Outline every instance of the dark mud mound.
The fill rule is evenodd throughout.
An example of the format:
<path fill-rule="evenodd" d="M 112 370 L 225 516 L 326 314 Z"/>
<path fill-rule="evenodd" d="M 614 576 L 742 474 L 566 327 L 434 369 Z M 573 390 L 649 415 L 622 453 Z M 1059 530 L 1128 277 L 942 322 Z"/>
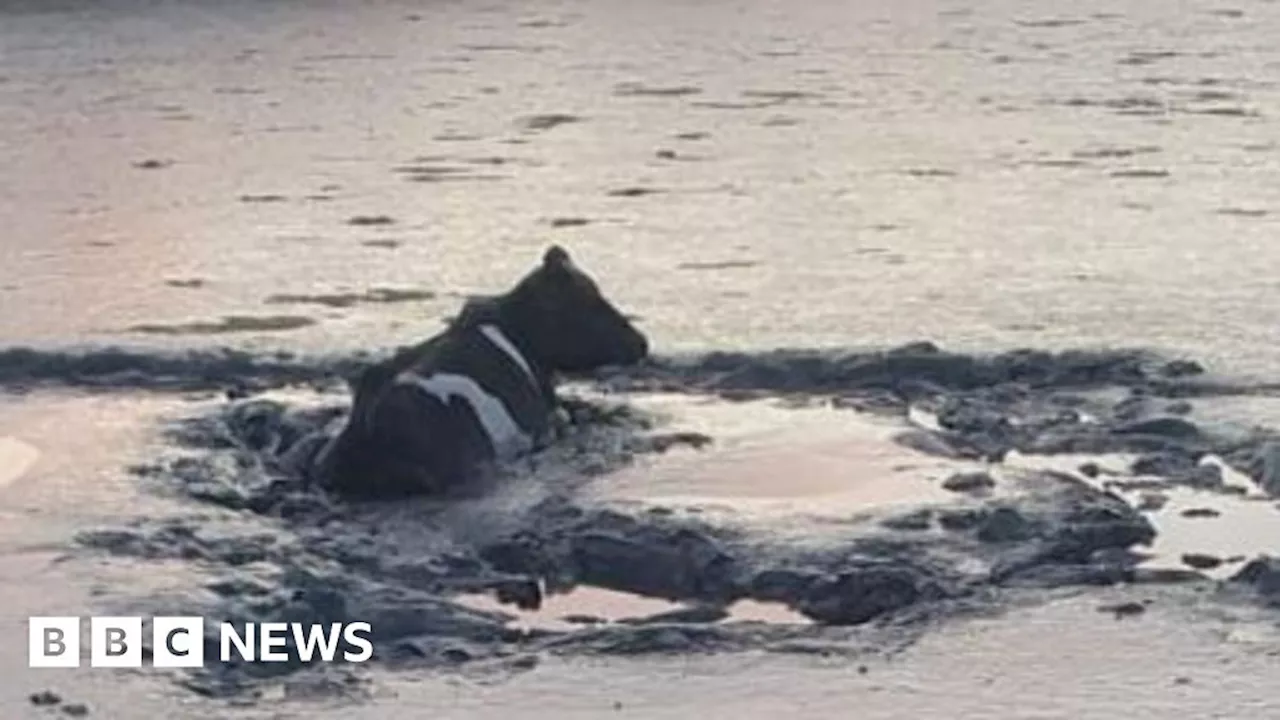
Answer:
<path fill-rule="evenodd" d="M 644 371 L 628 374 L 619 382 L 633 388 L 730 392 L 738 391 L 832 393 L 876 389 L 888 390 L 910 395 L 934 394 L 940 390 L 963 391 L 1014 384 L 1031 387 L 1064 389 L 1110 385 L 1129 386 L 1200 374 L 1201 368 L 1193 363 L 1164 360 L 1154 353 L 1142 351 L 1068 351 L 1057 353 L 1024 349 L 984 357 L 947 352 L 926 341 L 883 351 L 848 352 L 791 349 L 752 354 L 724 352 L 656 362 Z"/>
<path fill-rule="evenodd" d="M 801 541 L 742 519 L 702 513 L 696 508 L 642 508 L 589 499 L 578 490 L 639 457 L 681 444 L 704 445 L 708 438 L 665 432 L 662 424 L 616 398 L 649 391 L 713 394 L 729 399 L 788 396 L 902 418 L 915 447 L 1001 466 L 1007 453 L 1139 452 L 1134 475 L 1160 475 L 1160 482 L 1216 487 L 1200 462 L 1211 453 L 1251 474 L 1262 488 L 1274 469 L 1274 433 L 1201 426 L 1181 399 L 1213 385 L 1266 394 L 1267 388 L 1206 379 L 1198 365 L 1139 352 L 1022 352 L 984 357 L 958 355 L 918 344 L 888 351 L 860 353 L 789 351 L 654 360 L 643 367 L 586 377 L 587 395 L 615 400 L 573 399 L 561 442 L 460 496 L 386 505 L 341 503 L 308 486 L 295 471 L 307 437 L 341 419 L 347 401 L 333 381 L 360 366 L 355 358 L 311 364 L 238 355 L 163 360 L 142 355 L 52 356 L 11 351 L 0 364 L 0 382 L 24 385 L 34 378 L 106 386 L 198 388 L 312 386 L 284 400 L 265 394 L 228 401 L 209 414 L 182 419 L 170 428 L 176 456 L 134 470 L 155 488 L 192 498 L 209 511 L 193 518 L 141 521 L 130 527 L 84 533 L 83 545 L 133 557 L 197 559 L 218 573 L 197 596 L 166 600 L 212 619 L 278 621 L 319 617 L 369 621 L 375 625 L 375 660 L 408 667 L 442 669 L 524 661 L 532 652 L 702 652 L 750 648 L 786 651 L 810 645 L 856 647 L 876 633 L 877 642 L 899 642 L 956 609 L 991 606 L 1007 593 L 1114 583 L 1196 581 L 1201 575 L 1145 570 L 1131 547 L 1151 542 L 1156 532 L 1145 516 L 1118 496 L 1082 479 L 1100 472 L 1001 471 L 1000 493 L 955 493 L 955 502 L 824 524 Z M 462 598 L 485 592 L 514 607 L 537 608 L 547 597 L 582 585 L 677 601 L 690 609 L 649 621 L 553 630 L 516 628 L 513 614 L 477 611 Z M 204 693 L 235 692 L 255 684 L 262 669 L 212 663 L 183 682 Z M 720 609 L 744 600 L 784 604 L 813 622 L 801 625 L 719 621 Z M 296 663 L 271 671 L 288 674 L 305 667 Z M 911 420 L 922 411 L 933 423 Z"/>
<path fill-rule="evenodd" d="M 779 350 L 760 353 L 712 353 L 696 357 L 658 358 L 641 367 L 600 375 L 620 387 L 708 391 L 827 392 L 875 388 L 902 390 L 938 388 L 960 390 L 1018 382 L 1039 386 L 1074 387 L 1102 384 L 1152 384 L 1164 377 L 1164 386 L 1194 395 L 1197 385 L 1182 388 L 1175 380 L 1200 374 L 1200 366 L 1184 361 L 1165 362 L 1152 353 L 1137 351 L 1075 351 L 1056 353 L 1026 350 L 981 357 L 946 352 L 929 343 L 917 343 L 886 351 L 847 352 L 806 350 Z M 328 381 L 334 377 L 351 377 L 363 366 L 399 349 L 342 356 L 303 358 L 287 352 L 264 355 L 233 349 L 172 353 L 109 347 L 58 350 L 16 347 L 0 350 L 0 386 L 11 389 L 45 385 L 127 389 L 212 390 L 233 387 L 263 388 Z M 1239 386 L 1221 382 L 1211 385 L 1214 393 L 1261 391 L 1280 392 L 1280 386 Z"/>
<path fill-rule="evenodd" d="M 32 390 L 42 387 L 71 387 L 102 390 L 226 391 L 236 394 L 288 385 L 333 383 L 334 378 L 352 377 L 370 359 L 362 355 L 340 358 L 301 359 L 284 352 L 266 356 L 232 349 L 171 353 L 113 348 L 74 350 L 45 350 L 18 347 L 0 350 L 0 388 L 12 391 Z"/>
<path fill-rule="evenodd" d="M 1250 395 L 1280 395 L 1280 383 L 1245 382 L 1208 376 L 1198 362 L 1172 359 L 1145 350 L 1073 350 L 1054 352 L 1026 349 L 988 355 L 969 355 L 946 351 L 927 341 L 885 350 L 856 351 L 784 349 L 760 352 L 716 352 L 700 355 L 653 358 L 638 366 L 594 375 L 589 379 L 618 390 L 645 391 L 714 392 L 732 399 L 748 394 L 810 393 L 835 395 L 881 389 L 909 397 L 937 395 L 940 391 L 968 391 L 1014 385 L 1063 390 L 1105 386 L 1142 388 L 1159 397 Z M 41 386 L 174 390 L 263 389 L 289 385 L 331 382 L 334 377 L 351 378 L 364 366 L 404 348 L 322 357 L 301 357 L 289 352 L 259 354 L 230 348 L 172 353 L 122 348 L 45 349 L 14 347 L 0 350 L 0 387 L 13 390 Z"/>
<path fill-rule="evenodd" d="M 957 457 L 999 460 L 1012 450 L 1028 454 L 1090 453 L 1143 453 L 1135 471 L 1160 466 L 1159 474 L 1199 488 L 1223 485 L 1200 465 L 1204 457 L 1217 456 L 1254 479 L 1263 489 L 1280 488 L 1280 435 L 1270 429 L 1203 427 L 1186 416 L 1193 411 L 1185 397 L 1280 396 L 1280 384 L 1234 381 L 1212 377 L 1198 363 L 1139 350 L 1050 352 L 1025 349 L 986 356 L 950 353 L 926 341 L 884 351 L 860 352 L 780 350 L 756 354 L 714 353 L 701 356 L 658 360 L 638 369 L 600 375 L 597 380 L 614 391 L 706 393 L 732 401 L 778 396 L 821 397 L 851 409 L 906 416 L 912 408 L 932 414 L 937 426 L 902 435 L 902 442 L 920 451 Z"/>

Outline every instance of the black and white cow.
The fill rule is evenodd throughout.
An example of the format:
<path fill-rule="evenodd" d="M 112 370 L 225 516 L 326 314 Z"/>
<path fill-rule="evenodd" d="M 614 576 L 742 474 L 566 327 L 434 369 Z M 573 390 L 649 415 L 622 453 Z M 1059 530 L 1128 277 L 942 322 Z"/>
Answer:
<path fill-rule="evenodd" d="M 648 340 L 601 294 L 595 282 L 574 264 L 566 251 L 556 245 L 546 251 L 541 263 L 506 294 L 471 302 L 443 333 L 367 369 L 353 385 L 354 403 L 343 427 L 317 454 L 312 464 L 311 479 L 335 492 L 352 498 L 379 499 L 446 492 L 466 483 L 489 463 L 514 460 L 550 442 L 556 405 L 554 375 L 638 362 L 648 354 Z"/>

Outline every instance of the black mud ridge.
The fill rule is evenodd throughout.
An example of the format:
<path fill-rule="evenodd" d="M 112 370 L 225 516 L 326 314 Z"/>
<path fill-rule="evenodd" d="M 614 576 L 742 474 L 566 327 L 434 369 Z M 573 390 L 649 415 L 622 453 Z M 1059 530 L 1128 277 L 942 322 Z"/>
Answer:
<path fill-rule="evenodd" d="M 1123 583 L 1205 581 L 1194 571 L 1146 571 L 1128 549 L 1152 541 L 1155 531 L 1145 516 L 1118 496 L 1075 475 L 1043 471 L 1005 472 L 1006 491 L 994 497 L 958 492 L 955 503 L 825 525 L 805 541 L 688 508 L 635 508 L 584 499 L 576 490 L 641 456 L 704 439 L 670 432 L 625 403 L 625 394 L 654 391 L 714 394 L 730 400 L 783 395 L 859 411 L 903 416 L 923 407 L 938 421 L 903 433 L 901 442 L 921 452 L 1000 463 L 1008 453 L 1138 453 L 1131 475 L 1160 475 L 1164 482 L 1229 493 L 1235 490 L 1199 462 L 1217 456 L 1272 493 L 1280 492 L 1280 443 L 1273 431 L 1209 426 L 1193 421 L 1187 397 L 1274 393 L 1276 387 L 1206 379 L 1200 366 L 1140 352 L 1016 352 L 984 357 L 953 354 L 924 342 L 887 351 L 859 353 L 788 351 L 653 360 L 645 366 L 582 379 L 616 401 L 572 401 L 572 421 L 561 443 L 464 497 L 385 505 L 340 503 L 304 486 L 285 462 L 299 439 L 345 412 L 342 397 L 320 393 L 305 408 L 255 395 L 271 387 L 303 384 L 332 389 L 332 377 L 358 369 L 360 358 L 313 363 L 232 355 L 230 369 L 209 355 L 190 365 L 151 358 L 131 364 L 126 353 L 81 363 L 67 355 L 44 367 L 34 355 L 0 356 L 0 382 L 21 387 L 59 381 L 110 389 L 103 368 L 122 386 L 234 391 L 213 414 L 185 419 L 172 428 L 176 456 L 134 471 L 158 488 L 197 500 L 205 512 L 83 533 L 83 546 L 136 557 L 189 559 L 216 570 L 200 593 L 152 600 L 153 607 L 236 622 L 371 622 L 376 662 L 413 668 L 528 667 L 540 653 L 706 652 L 745 649 L 831 653 L 903 641 L 938 616 L 992 605 L 1011 591 Z M 508 614 L 475 610 L 453 600 L 461 594 L 488 592 L 515 607 L 537 607 L 547 595 L 581 584 L 679 601 L 690 611 L 569 631 L 518 629 Z M 182 681 L 201 693 L 232 693 L 301 669 L 302 664 L 224 665 L 213 662 Z M 722 609 L 742 599 L 784 603 L 813 622 L 806 624 L 722 622 Z M 1279 596 L 1275 563 L 1260 559 L 1241 572 L 1239 584 L 1268 597 Z M 164 371 L 159 380 L 146 380 L 152 367 Z M 211 636 L 208 657 L 216 657 L 217 638 Z"/>

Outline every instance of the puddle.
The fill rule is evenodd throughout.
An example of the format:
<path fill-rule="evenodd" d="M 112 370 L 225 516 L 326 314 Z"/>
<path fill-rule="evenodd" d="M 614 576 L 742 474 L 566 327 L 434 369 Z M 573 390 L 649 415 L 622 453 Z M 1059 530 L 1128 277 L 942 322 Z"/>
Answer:
<path fill-rule="evenodd" d="M 642 502 L 670 506 L 730 506 L 735 509 L 769 513 L 799 512 L 841 516 L 897 506 L 955 502 L 963 496 L 941 488 L 941 481 L 954 473 L 986 469 L 982 463 L 947 460 L 915 452 L 893 441 L 894 436 L 910 427 L 900 420 L 820 406 L 794 408 L 775 401 L 727 403 L 660 397 L 637 399 L 637 404 L 670 417 L 672 429 L 707 433 L 714 438 L 713 444 L 701 450 L 681 450 L 648 459 L 608 476 L 591 489 L 600 499 Z"/>
<path fill-rule="evenodd" d="M 1203 462 L 1222 466 L 1225 486 L 1240 488 L 1242 494 L 1227 494 L 1170 485 L 1156 489 L 1111 490 L 1133 506 L 1141 508 L 1144 496 L 1155 492 L 1164 498 L 1164 504 L 1157 509 L 1143 511 L 1158 531 L 1152 547 L 1140 549 L 1151 556 L 1143 567 L 1190 569 L 1183 557 L 1189 555 L 1207 556 L 1222 561 L 1219 566 L 1196 568 L 1208 576 L 1217 579 L 1229 577 L 1239 570 L 1243 562 L 1261 554 L 1274 554 L 1280 546 L 1280 507 L 1263 493 L 1243 474 L 1228 468 L 1219 459 L 1210 457 Z M 1121 454 L 1098 456 L 1086 455 L 1032 456 L 1010 453 L 1005 463 L 1019 467 L 1049 469 L 1070 473 L 1099 488 L 1104 488 L 1108 480 L 1127 480 L 1158 479 L 1124 474 L 1136 456 Z M 1103 474 L 1093 480 L 1077 473 L 1079 466 L 1087 461 L 1103 469 Z M 1206 509 L 1218 514 L 1209 516 L 1183 516 L 1184 511 Z"/>
<path fill-rule="evenodd" d="M 493 596 L 486 594 L 467 594 L 454 597 L 454 601 L 476 610 L 502 613 L 516 617 L 509 625 L 517 628 L 568 631 L 596 625 L 631 623 L 670 613 L 686 611 L 696 612 L 696 607 L 668 600 L 589 586 L 579 586 L 565 593 L 545 594 L 540 608 L 535 610 L 520 609 L 513 605 L 502 604 Z M 726 615 L 717 622 L 757 622 L 777 624 L 812 624 L 809 619 L 783 604 L 750 600 L 741 600 L 722 608 Z"/>
<path fill-rule="evenodd" d="M 1159 532 L 1151 550 L 1155 555 L 1147 564 L 1154 567 L 1187 567 L 1183 560 L 1185 555 L 1204 555 L 1223 561 L 1221 565 L 1200 570 L 1214 579 L 1226 577 L 1238 572 L 1243 562 L 1260 554 L 1275 553 L 1280 546 L 1280 510 L 1271 502 L 1219 495 L 1180 488 L 1164 491 L 1169 501 L 1159 512 L 1148 513 Z M 1190 517 L 1182 515 L 1184 511 L 1206 507 L 1221 514 L 1213 517 Z"/>
<path fill-rule="evenodd" d="M 1008 471 L 1049 470 L 1070 474 L 1102 490 L 1110 480 L 1162 480 L 1131 475 L 1128 470 L 1136 456 L 1122 453 L 1103 455 L 1065 454 L 1046 456 L 1011 453 L 998 465 L 943 459 L 922 454 L 895 443 L 892 437 L 909 428 L 937 429 L 936 419 L 926 412 L 911 410 L 905 419 L 818 406 L 793 407 L 775 400 L 732 403 L 675 396 L 653 396 L 636 400 L 648 410 L 666 415 L 672 428 L 710 434 L 715 442 L 703 450 L 681 449 L 647 459 L 604 478 L 588 490 L 599 500 L 679 508 L 722 509 L 730 512 L 785 520 L 790 516 L 849 518 L 855 515 L 888 514 L 905 506 L 950 505 L 966 501 L 968 495 L 943 489 L 943 481 L 956 473 L 984 470 L 995 479 L 994 495 L 1013 494 L 1020 489 Z M 1198 490 L 1167 484 L 1157 488 L 1163 506 L 1143 509 L 1152 489 L 1115 490 L 1116 494 L 1143 511 L 1159 532 L 1152 547 L 1139 549 L 1151 556 L 1143 565 L 1153 567 L 1189 568 L 1184 556 L 1201 556 L 1199 570 L 1216 579 L 1233 574 L 1244 560 L 1280 549 L 1280 508 L 1243 475 L 1210 456 L 1204 462 L 1221 466 L 1225 485 L 1236 488 L 1236 494 Z M 1097 478 L 1085 477 L 1078 469 L 1088 462 L 1102 469 Z M 1207 508 L 1213 512 L 1187 515 L 1182 512 Z"/>

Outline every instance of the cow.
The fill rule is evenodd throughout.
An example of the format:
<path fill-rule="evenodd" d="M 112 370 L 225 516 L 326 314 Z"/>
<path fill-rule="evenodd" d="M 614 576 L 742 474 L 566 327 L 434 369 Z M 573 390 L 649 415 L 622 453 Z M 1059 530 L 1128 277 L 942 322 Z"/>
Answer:
<path fill-rule="evenodd" d="M 447 494 L 464 486 L 488 468 L 526 456 L 550 444 L 558 406 L 554 382 L 559 375 L 638 363 L 649 354 L 649 340 L 602 295 L 595 281 L 579 268 L 561 246 L 550 246 L 538 266 L 504 294 L 471 301 L 443 332 L 364 370 L 352 384 L 353 404 L 340 430 L 324 443 L 310 464 L 309 479 L 339 496 L 364 500 Z"/>

